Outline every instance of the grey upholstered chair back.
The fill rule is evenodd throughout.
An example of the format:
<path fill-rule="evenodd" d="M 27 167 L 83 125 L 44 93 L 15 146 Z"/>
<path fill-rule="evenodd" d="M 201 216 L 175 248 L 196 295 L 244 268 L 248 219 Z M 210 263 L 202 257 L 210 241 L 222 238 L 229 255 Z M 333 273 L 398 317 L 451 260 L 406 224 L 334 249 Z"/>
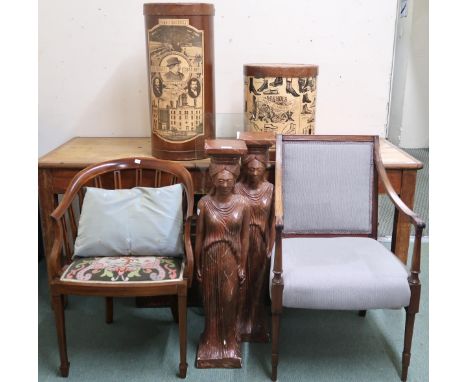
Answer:
<path fill-rule="evenodd" d="M 305 233 L 318 234 L 327 233 L 372 234 L 372 213 L 374 185 L 373 141 L 369 142 L 356 141 L 350 142 L 341 142 L 316 140 L 290 140 L 285 139 L 282 144 L 283 176 L 284 228 L 284 233 Z"/>

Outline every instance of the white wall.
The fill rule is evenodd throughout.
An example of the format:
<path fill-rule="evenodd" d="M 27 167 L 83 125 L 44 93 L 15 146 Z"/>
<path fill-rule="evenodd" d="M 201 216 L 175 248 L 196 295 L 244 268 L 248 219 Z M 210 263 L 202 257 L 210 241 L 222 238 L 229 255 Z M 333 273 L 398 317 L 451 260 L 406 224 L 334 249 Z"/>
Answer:
<path fill-rule="evenodd" d="M 396 1 L 354 0 L 237 1 L 217 0 L 215 4 L 215 64 L 217 136 L 234 136 L 236 131 L 242 129 L 243 81 L 243 63 L 268 62 L 309 63 L 319 65 L 316 132 L 333 134 L 348 133 L 385 135 L 387 119 L 394 38 Z M 89 0 L 40 0 L 39 5 L 39 156 L 75 136 L 150 136 L 147 94 L 146 61 L 143 1 Z"/>
<path fill-rule="evenodd" d="M 392 142 L 405 148 L 424 148 L 429 147 L 429 42 L 428 34 L 429 20 L 429 0 L 408 0 L 408 12 L 407 17 L 398 18 L 397 25 L 397 37 L 395 47 L 395 57 L 388 137 Z"/>

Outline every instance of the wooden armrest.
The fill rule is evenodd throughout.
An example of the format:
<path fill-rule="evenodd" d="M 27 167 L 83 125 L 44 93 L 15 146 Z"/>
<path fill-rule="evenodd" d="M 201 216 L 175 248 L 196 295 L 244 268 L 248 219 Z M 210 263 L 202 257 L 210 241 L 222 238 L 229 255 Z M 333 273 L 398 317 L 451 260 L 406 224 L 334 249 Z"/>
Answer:
<path fill-rule="evenodd" d="M 193 276 L 194 262 L 193 252 L 192 248 L 190 235 L 191 229 L 191 223 L 194 216 L 190 215 L 185 218 L 184 229 L 184 243 L 185 253 L 184 251 L 185 257 L 186 267 L 184 271 L 184 277 L 186 277 L 188 281 L 188 287 L 190 287 L 192 283 Z"/>
<path fill-rule="evenodd" d="M 283 226 L 281 225 L 277 225 L 276 227 L 275 246 L 275 253 L 273 266 L 274 280 L 278 282 L 281 278 L 282 270 L 282 232 Z"/>
<path fill-rule="evenodd" d="M 275 176 L 275 229 L 276 233 L 275 236 L 275 252 L 273 268 L 274 277 L 272 282 L 277 284 L 282 282 L 282 242 L 283 220 L 282 179 L 282 135 L 277 133 L 276 140 L 276 153 Z"/>
<path fill-rule="evenodd" d="M 381 159 L 379 145 L 379 140 L 377 136 L 374 146 L 374 154 L 375 162 L 378 174 L 388 196 L 397 209 L 406 216 L 415 227 L 415 236 L 412 260 L 410 271 L 409 282 L 413 284 L 419 284 L 419 280 L 418 276 L 420 272 L 421 241 L 422 232 L 425 227 L 424 221 L 401 200 L 391 184 Z"/>
<path fill-rule="evenodd" d="M 413 252 L 409 279 L 408 279 L 411 284 L 419 284 L 419 276 L 421 265 L 421 239 L 422 235 L 423 227 L 416 227 L 415 237 L 413 247 Z"/>
<path fill-rule="evenodd" d="M 378 139 L 377 139 L 374 146 L 374 154 L 375 162 L 378 174 L 387 194 L 392 202 L 399 211 L 409 218 L 412 224 L 417 228 L 425 229 L 425 225 L 424 221 L 402 201 L 396 192 L 391 184 L 381 159 L 379 146 Z"/>
<path fill-rule="evenodd" d="M 278 134 L 276 137 L 276 153 L 275 176 L 275 226 L 278 227 L 280 226 L 283 227 L 283 215 L 282 180 L 282 135 Z"/>
<path fill-rule="evenodd" d="M 73 188 L 68 188 L 59 204 L 50 216 L 56 220 L 57 221 L 58 221 L 62 218 L 64 214 L 71 205 L 80 187 L 75 187 Z"/>
<path fill-rule="evenodd" d="M 281 216 L 275 216 L 275 227 L 278 228 L 283 228 L 284 224 L 283 221 L 283 217 Z"/>
<path fill-rule="evenodd" d="M 61 223 L 60 216 L 53 221 L 54 233 L 54 239 L 52 247 L 50 253 L 46 253 L 47 264 L 48 274 L 49 280 L 60 276 L 61 270 L 61 257 L 63 244 L 64 242 L 62 230 L 63 229 Z"/>
<path fill-rule="evenodd" d="M 48 273 L 49 280 L 60 277 L 62 265 L 62 251 L 64 243 L 63 224 L 62 218 L 63 218 L 66 211 L 70 208 L 75 197 L 80 188 L 75 185 L 75 187 L 68 187 L 62 199 L 59 204 L 49 217 L 49 218 L 53 220 L 54 238 L 53 244 L 50 253 L 46 253 Z"/>

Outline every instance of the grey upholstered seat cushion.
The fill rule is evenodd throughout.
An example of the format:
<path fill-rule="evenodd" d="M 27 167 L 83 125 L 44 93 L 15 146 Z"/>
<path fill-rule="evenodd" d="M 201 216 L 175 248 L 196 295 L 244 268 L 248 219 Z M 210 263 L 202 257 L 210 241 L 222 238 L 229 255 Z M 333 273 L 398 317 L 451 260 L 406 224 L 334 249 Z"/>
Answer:
<path fill-rule="evenodd" d="M 322 309 L 355 310 L 378 308 L 399 308 L 409 305 L 410 291 L 407 279 L 408 275 L 407 269 L 399 259 L 381 244 L 377 241 L 369 238 L 340 237 L 341 238 L 287 238 L 282 240 L 284 290 L 283 295 L 283 306 L 299 308 Z"/>

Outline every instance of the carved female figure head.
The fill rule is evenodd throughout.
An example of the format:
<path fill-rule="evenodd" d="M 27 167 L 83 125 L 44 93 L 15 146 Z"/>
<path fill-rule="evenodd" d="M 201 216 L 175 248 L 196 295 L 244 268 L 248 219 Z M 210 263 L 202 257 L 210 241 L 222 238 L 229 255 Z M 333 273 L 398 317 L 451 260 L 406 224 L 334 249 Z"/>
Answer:
<path fill-rule="evenodd" d="M 266 169 L 268 164 L 268 159 L 267 161 L 266 155 L 260 154 L 249 154 L 242 159 L 243 177 L 242 181 L 246 182 L 252 185 L 258 185 L 264 181 Z"/>
<path fill-rule="evenodd" d="M 240 166 L 237 164 L 221 164 L 211 163 L 209 169 L 209 173 L 212 180 L 213 187 L 210 193 L 212 195 L 218 194 L 219 195 L 224 196 L 228 195 L 232 193 L 235 185 L 236 180 L 240 172 Z"/>

